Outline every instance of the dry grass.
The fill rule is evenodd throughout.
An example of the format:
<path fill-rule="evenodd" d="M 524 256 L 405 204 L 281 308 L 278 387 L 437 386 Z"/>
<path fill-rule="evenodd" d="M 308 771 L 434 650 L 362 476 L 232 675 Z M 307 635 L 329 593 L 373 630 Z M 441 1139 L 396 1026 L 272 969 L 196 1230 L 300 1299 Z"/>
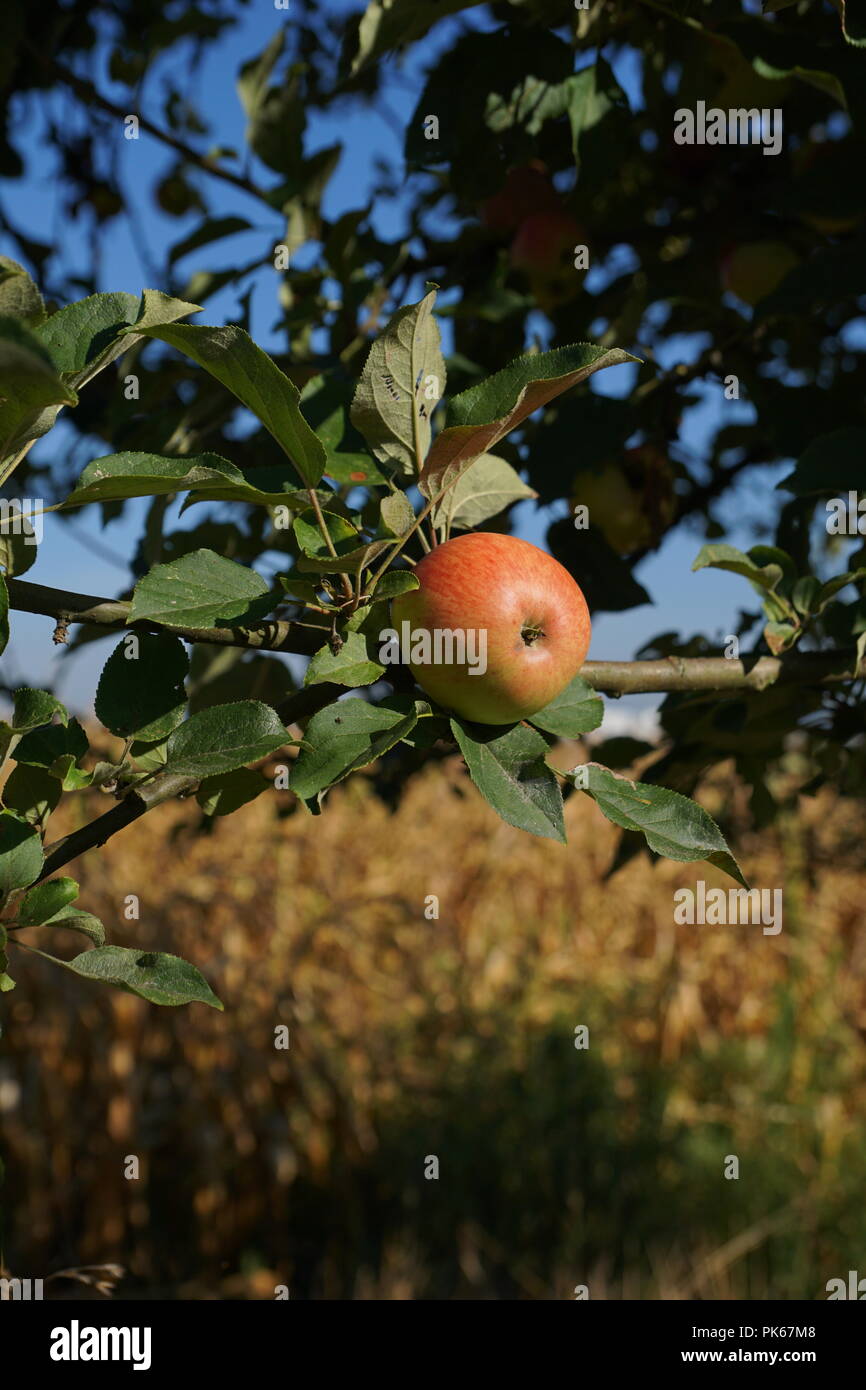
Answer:
<path fill-rule="evenodd" d="M 6 1264 L 22 1276 L 115 1259 L 130 1272 L 120 1288 L 165 1297 L 273 1297 L 274 1284 L 288 1284 L 294 1298 L 567 1298 L 583 1283 L 594 1297 L 822 1297 L 825 1282 L 864 1260 L 862 1116 L 866 1102 L 863 809 L 826 792 L 762 837 L 747 833 L 738 790 L 720 776 L 701 798 L 733 815 L 741 858 L 756 886 L 785 888 L 785 924 L 780 936 L 763 936 L 758 926 L 674 926 L 673 891 L 698 879 L 726 884 L 718 870 L 636 860 L 606 882 L 616 834 L 584 796 L 567 803 L 568 849 L 510 830 L 469 790 L 457 763 L 430 768 L 413 782 L 393 817 L 359 777 L 330 797 L 323 817 L 276 819 L 269 795 L 198 836 L 193 806 L 166 807 L 79 863 L 83 905 L 103 918 L 114 941 L 175 951 L 201 966 L 227 1009 L 159 1010 L 17 954 L 0 1082 L 7 1164 Z M 123 920 L 126 895 L 139 895 L 141 921 Z M 277 1025 L 289 1025 L 291 1050 L 274 1050 Z M 574 1049 L 574 1028 L 589 1025 L 589 1050 Z M 424 1180 L 426 1156 L 439 1157 L 439 1181 Z M 140 1158 L 140 1179 L 123 1177 L 128 1154 Z M 723 1176 L 729 1154 L 741 1161 L 738 1181 Z M 429 895 L 439 898 L 438 920 L 424 917 Z"/>

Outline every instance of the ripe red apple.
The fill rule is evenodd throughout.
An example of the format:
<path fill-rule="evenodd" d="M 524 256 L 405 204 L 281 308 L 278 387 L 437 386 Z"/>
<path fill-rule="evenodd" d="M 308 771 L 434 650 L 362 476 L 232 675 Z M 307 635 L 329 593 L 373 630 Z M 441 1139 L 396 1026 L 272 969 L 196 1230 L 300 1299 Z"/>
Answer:
<path fill-rule="evenodd" d="M 574 218 L 563 208 L 535 212 L 521 222 L 510 248 L 510 260 L 514 268 L 524 272 L 528 278 L 532 292 L 542 309 L 547 310 L 567 301 L 574 296 L 582 283 L 583 273 L 575 268 L 575 247 L 583 243 L 583 233 Z"/>
<path fill-rule="evenodd" d="M 482 224 L 488 231 L 500 234 L 512 233 L 526 217 L 541 210 L 554 210 L 558 205 L 558 194 L 550 180 L 546 165 L 537 160 L 525 165 L 514 167 L 508 171 L 503 187 L 480 205 L 479 214 Z"/>
<path fill-rule="evenodd" d="M 516 267 L 540 274 L 558 273 L 564 259 L 569 264 L 573 263 L 573 246 L 580 241 L 580 229 L 572 216 L 563 209 L 548 209 L 534 212 L 523 220 L 511 245 L 510 256 L 512 264 Z"/>
<path fill-rule="evenodd" d="M 484 634 L 486 668 L 473 673 L 469 664 L 420 664 L 410 660 L 409 665 L 419 685 L 432 698 L 468 721 L 502 726 L 525 719 L 548 705 L 568 684 L 583 664 L 590 641 L 591 622 L 583 592 L 565 568 L 540 548 L 517 538 L 489 532 L 474 532 L 451 539 L 424 557 L 414 570 L 421 587 L 393 600 L 391 618 L 396 631 L 406 621 L 412 634 L 455 632 Z"/>

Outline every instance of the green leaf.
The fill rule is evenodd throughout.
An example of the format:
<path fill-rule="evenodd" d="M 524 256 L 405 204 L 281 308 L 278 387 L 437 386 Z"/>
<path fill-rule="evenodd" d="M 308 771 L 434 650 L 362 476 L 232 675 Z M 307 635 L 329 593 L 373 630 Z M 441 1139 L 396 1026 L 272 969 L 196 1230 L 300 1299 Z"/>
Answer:
<path fill-rule="evenodd" d="M 274 601 L 266 583 L 256 572 L 205 549 L 189 552 L 176 561 L 156 566 L 136 584 L 129 617 L 131 622 L 146 620 L 172 627 L 235 627 L 259 620 L 272 609 Z"/>
<path fill-rule="evenodd" d="M 454 398 L 449 408 L 447 428 L 436 438 L 425 464 L 418 484 L 429 499 L 457 480 L 464 470 L 531 414 L 565 391 L 602 368 L 639 360 L 619 349 L 608 349 L 589 344 L 578 344 L 543 353 L 525 355 L 492 376 Z"/>
<path fill-rule="evenodd" d="M 630 118 L 624 93 L 618 84 L 609 65 L 602 60 L 574 75 L 563 84 L 560 96 L 563 111 L 567 114 L 571 129 L 573 153 L 578 166 L 594 154 L 597 158 L 600 151 L 599 141 L 594 147 L 588 144 L 588 138 L 608 116 L 620 122 L 620 130 Z M 549 106 L 540 114 L 548 117 L 560 114 Z"/>
<path fill-rule="evenodd" d="M 377 602 L 393 599 L 401 594 L 420 588 L 420 583 L 415 574 L 408 570 L 389 570 L 382 575 L 373 592 L 372 601 Z"/>
<path fill-rule="evenodd" d="M 65 726 L 69 721 L 69 715 L 64 705 L 50 692 L 23 687 L 15 690 L 12 728 L 17 733 L 22 734 L 40 726 L 51 722 L 55 714 L 59 715 L 61 723 Z"/>
<path fill-rule="evenodd" d="M 2 799 L 4 806 L 32 824 L 42 824 L 56 807 L 63 793 L 63 782 L 42 767 L 17 763 L 8 776 L 2 790 Z"/>
<path fill-rule="evenodd" d="M 37 536 L 29 514 L 18 502 L 12 501 L 0 519 L 0 565 L 5 571 L 7 577 L 21 576 L 31 568 L 37 557 Z"/>
<path fill-rule="evenodd" d="M 704 860 L 717 866 L 744 886 L 748 885 L 719 828 L 706 811 L 687 797 L 663 787 L 631 781 L 595 763 L 588 763 L 569 774 L 578 788 L 587 792 L 596 802 L 608 820 L 625 829 L 642 833 L 649 848 L 660 855 L 678 862 Z"/>
<path fill-rule="evenodd" d="M 78 398 L 75 390 L 62 379 L 51 355 L 35 334 L 29 332 L 15 318 L 0 319 L 0 459 L 14 456 L 30 440 L 46 432 L 51 426 L 61 405 L 75 405 Z"/>
<path fill-rule="evenodd" d="M 220 499 L 226 496 L 245 501 L 255 499 L 257 490 L 249 485 L 243 473 L 231 463 L 212 453 L 182 457 L 169 457 L 140 452 L 122 452 L 95 459 L 84 469 L 73 491 L 60 505 L 58 511 L 97 501 L 106 501 L 193 491 L 200 495 L 200 500 Z"/>
<path fill-rule="evenodd" d="M 189 667 L 188 653 L 180 640 L 166 633 L 143 633 L 127 634 L 108 659 L 102 671 L 95 696 L 95 714 L 103 725 L 113 733 L 124 738 L 133 737 L 144 742 L 155 741 L 171 732 L 183 719 L 187 699 L 184 683 Z"/>
<path fill-rule="evenodd" d="M 256 112 L 266 91 L 275 66 L 283 52 L 285 43 L 285 31 L 280 28 L 275 33 L 261 54 L 245 63 L 241 68 L 236 83 L 236 88 L 246 115 L 251 116 Z"/>
<path fill-rule="evenodd" d="M 89 913 L 76 908 L 66 906 L 42 923 L 42 925 L 61 928 L 74 931 L 90 939 L 98 948 L 105 944 L 105 929 L 100 919 Z"/>
<path fill-rule="evenodd" d="M 412 4 L 396 3 L 392 0 L 371 0 L 360 20 L 355 51 L 351 66 L 352 76 L 375 59 L 395 48 L 402 48 L 423 37 L 436 22 L 445 16 L 481 3 L 481 0 L 415 0 Z"/>
<path fill-rule="evenodd" d="M 516 470 L 504 459 L 494 454 L 486 453 L 477 458 L 462 474 L 454 486 L 434 508 L 431 517 L 435 528 L 472 529 L 501 512 L 515 501 L 536 497 L 537 493 L 522 481 Z"/>
<path fill-rule="evenodd" d="M 11 811 L 2 811 L 0 815 L 0 901 L 4 900 L 10 891 L 30 885 L 40 874 L 44 860 L 41 838 L 37 831 Z"/>
<path fill-rule="evenodd" d="M 848 491 L 866 492 L 866 429 L 859 427 L 846 427 L 812 440 L 800 456 L 793 471 L 777 484 L 777 488 L 787 490 L 798 496 L 818 496 L 841 495 L 847 500 Z"/>
<path fill-rule="evenodd" d="M 0 316 L 20 320 L 30 327 L 36 327 L 45 317 L 45 307 L 39 290 L 23 266 L 9 257 L 0 256 Z"/>
<path fill-rule="evenodd" d="M 302 572 L 312 572 L 325 574 L 340 573 L 357 574 L 392 545 L 390 541 L 373 541 L 346 552 L 341 553 L 336 557 L 325 555 L 315 558 L 303 554 L 297 562 L 297 569 Z"/>
<path fill-rule="evenodd" d="M 190 357 L 231 391 L 263 424 L 286 454 L 307 486 L 315 486 L 324 474 L 325 450 L 300 411 L 298 389 L 282 372 L 270 356 L 255 344 L 248 334 L 237 327 L 175 326 L 148 329 L 148 336 L 161 340 Z"/>
<path fill-rule="evenodd" d="M 86 733 L 78 721 L 73 718 L 65 725 L 48 724 L 33 729 L 24 735 L 15 747 L 13 756 L 19 763 L 44 768 L 71 788 L 79 783 L 74 774 L 78 770 L 76 765 L 87 752 L 89 746 Z"/>
<path fill-rule="evenodd" d="M 140 297 L 122 292 L 97 294 L 66 306 L 46 320 L 39 330 L 39 338 L 49 349 L 66 382 L 77 390 L 137 342 L 143 331 L 160 324 L 166 324 L 200 311 L 200 306 L 175 299 L 153 290 L 145 290 Z"/>
<path fill-rule="evenodd" d="M 351 421 L 363 435 L 375 457 L 410 476 L 416 476 L 430 447 L 432 413 L 445 388 L 446 370 L 440 347 L 439 331 L 432 312 L 437 292 L 431 291 L 419 303 L 401 308 L 392 318 L 384 331 L 373 343 L 356 390 L 351 410 Z"/>
<path fill-rule="evenodd" d="M 321 585 L 318 581 L 301 579 L 294 570 L 288 574 L 277 574 L 276 579 L 285 592 L 287 599 L 304 604 L 321 602 Z"/>
<path fill-rule="evenodd" d="M 510 727 L 504 732 L 497 728 L 467 724 L 452 718 L 451 728 L 473 781 L 483 796 L 505 822 L 539 836 L 566 843 L 561 792 L 555 774 L 546 763 L 547 743 L 540 733 L 521 724 Z"/>
<path fill-rule="evenodd" d="M 735 573 L 747 578 L 759 593 L 772 593 L 783 578 L 784 571 L 781 565 L 772 561 L 762 565 L 752 556 L 726 544 L 713 544 L 702 547 L 692 566 L 693 571 L 708 567 Z"/>
<path fill-rule="evenodd" d="M 301 800 L 308 800 L 355 771 L 368 765 L 386 752 L 410 732 L 417 722 L 420 702 L 407 712 L 392 708 L 387 704 L 375 706 L 360 698 L 347 698 L 339 701 L 314 715 L 307 725 L 302 746 L 292 769 L 290 788 Z"/>
<path fill-rule="evenodd" d="M 792 592 L 792 602 L 797 613 L 806 616 L 815 611 L 819 595 L 821 591 L 821 581 L 816 577 L 811 575 L 800 578 L 795 585 Z M 839 587 L 843 587 L 847 576 L 842 576 L 843 582 Z"/>
<path fill-rule="evenodd" d="M 305 677 L 305 686 L 325 682 L 331 682 L 349 687 L 356 687 L 371 684 L 384 675 L 385 667 L 368 656 L 368 639 L 360 632 L 348 632 L 343 639 L 341 649 L 335 654 L 327 644 L 311 658 Z"/>
<path fill-rule="evenodd" d="M 259 702 L 249 700 L 207 708 L 194 715 L 173 732 L 167 743 L 167 769 L 180 775 L 202 778 L 211 777 L 260 760 L 278 749 L 289 745 L 292 740 L 273 709 Z"/>
<path fill-rule="evenodd" d="M 236 216 L 228 216 L 220 218 L 207 218 L 193 231 L 174 244 L 169 253 L 169 266 L 173 265 L 192 251 L 251 228 L 251 224 L 244 218 Z"/>
<path fill-rule="evenodd" d="M 140 950 L 115 946 L 100 946 L 62 963 L 79 976 L 113 985 L 158 1005 L 175 1006 L 199 1001 L 222 1011 L 223 1006 L 199 971 L 192 965 L 178 957 L 160 952 L 144 952 Z"/>
<path fill-rule="evenodd" d="M 388 477 L 378 469 L 364 449 L 364 439 L 348 418 L 355 381 L 337 371 L 312 377 L 301 391 L 301 409 L 326 451 L 327 459 L 325 470 L 326 476 L 341 484 L 355 484 L 369 486 L 387 485 Z"/>
<path fill-rule="evenodd" d="M 403 491 L 396 491 L 383 498 L 380 504 L 380 514 L 383 525 L 393 535 L 397 537 L 403 536 L 414 526 L 416 518 L 414 510 L 409 499 Z"/>
<path fill-rule="evenodd" d="M 380 471 L 367 454 L 332 451 L 326 447 L 327 457 L 325 475 L 341 485 L 353 484 L 370 487 L 386 485 L 388 481 L 386 474 Z"/>
<path fill-rule="evenodd" d="M 138 769 L 145 772 L 158 771 L 165 767 L 167 755 L 167 737 L 152 742 L 138 741 L 133 742 L 130 749 L 130 756 Z"/>
<path fill-rule="evenodd" d="M 61 877 L 35 885 L 26 893 L 17 911 L 17 920 L 23 926 L 40 924 L 49 920 L 78 897 L 79 887 L 76 881 L 67 877 Z"/>
<path fill-rule="evenodd" d="M 273 785 L 260 772 L 242 766 L 229 772 L 204 779 L 195 795 L 198 803 L 205 815 L 212 816 L 228 815 L 256 798 Z"/>
<path fill-rule="evenodd" d="M 273 465 L 250 469 L 242 475 L 240 481 L 213 482 L 203 486 L 197 486 L 192 489 L 181 507 L 181 514 L 197 503 L 215 500 L 239 501 L 249 505 L 272 507 L 282 506 L 294 511 L 309 508 L 309 492 L 298 490 L 296 480 L 286 477 L 287 465 Z"/>
<path fill-rule="evenodd" d="M 248 119 L 245 135 L 247 145 L 271 170 L 288 175 L 298 175 L 303 167 L 303 138 L 305 127 L 305 112 L 301 89 L 302 65 L 295 65 L 277 83 L 271 84 L 269 79 L 284 47 L 286 30 L 279 28 L 262 54 L 243 65 L 237 83 L 237 89 Z"/>
<path fill-rule="evenodd" d="M 822 613 L 831 599 L 849 584 L 861 584 L 866 576 L 866 569 L 861 568 L 854 571 L 850 571 L 826 581 L 820 588 L 814 603 L 815 610 L 818 614 Z"/>
<path fill-rule="evenodd" d="M 308 510 L 293 520 L 293 532 L 303 554 L 312 558 L 328 559 L 330 555 L 317 521 L 315 514 L 312 510 Z M 333 546 L 338 554 L 354 551 L 360 539 L 360 533 L 354 525 L 341 515 L 324 510 L 322 516 Z"/>
<path fill-rule="evenodd" d="M 530 717 L 530 722 L 538 728 L 562 738 L 575 739 L 599 727 L 602 723 L 604 711 L 603 701 L 580 676 L 575 676 L 560 694 L 543 709 Z"/>

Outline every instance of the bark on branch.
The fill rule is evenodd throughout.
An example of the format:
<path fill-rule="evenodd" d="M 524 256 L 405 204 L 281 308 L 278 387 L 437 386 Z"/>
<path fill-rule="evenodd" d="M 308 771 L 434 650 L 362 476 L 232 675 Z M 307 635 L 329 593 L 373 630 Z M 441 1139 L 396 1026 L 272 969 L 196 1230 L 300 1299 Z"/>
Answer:
<path fill-rule="evenodd" d="M 595 690 L 612 695 L 698 691 L 732 692 L 763 689 L 772 684 L 826 685 L 866 677 L 866 660 L 856 670 L 856 652 L 847 649 L 823 652 L 791 652 L 782 656 L 682 658 L 674 657 L 632 662 L 589 661 L 582 667 L 581 675 Z M 323 627 L 321 634 L 290 620 L 272 620 L 245 627 L 190 628 L 164 627 L 154 622 L 129 622 L 130 602 L 59 590 L 13 578 L 7 581 L 11 608 L 64 621 L 85 623 L 116 630 L 168 631 L 189 642 L 311 655 L 321 646 L 329 630 Z"/>
<path fill-rule="evenodd" d="M 288 620 L 272 620 L 245 627 L 217 627 L 209 628 L 165 627 L 155 622 L 130 620 L 131 603 L 56 589 L 13 578 L 7 581 L 10 606 L 16 610 L 51 617 L 58 621 L 90 624 L 112 630 L 136 630 L 169 632 L 189 642 L 311 655 L 321 646 L 330 629 L 323 627 L 321 638 L 315 631 Z"/>

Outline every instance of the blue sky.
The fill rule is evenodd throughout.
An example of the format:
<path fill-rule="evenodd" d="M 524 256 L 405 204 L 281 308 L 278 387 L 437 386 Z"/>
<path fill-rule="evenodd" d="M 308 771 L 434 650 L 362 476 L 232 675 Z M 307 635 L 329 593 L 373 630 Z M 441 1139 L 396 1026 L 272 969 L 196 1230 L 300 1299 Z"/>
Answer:
<path fill-rule="evenodd" d="M 654 599 L 654 605 L 597 617 L 590 656 L 596 659 L 627 659 L 651 636 L 672 628 L 687 636 L 699 631 L 716 639 L 731 631 L 740 607 L 751 607 L 749 586 L 736 576 L 705 570 L 694 576 L 689 572 L 702 537 L 681 529 L 640 565 L 636 575 Z M 377 156 L 401 160 L 403 129 L 415 107 L 423 73 L 454 34 L 448 22 L 414 50 L 405 65 L 391 63 L 383 94 L 386 111 L 310 113 L 305 147 L 307 155 L 341 140 L 345 151 L 327 192 L 323 209 L 330 218 L 367 203 Z M 91 242 L 87 224 L 63 217 L 51 148 L 43 138 L 47 116 L 69 121 L 74 104 L 56 92 L 39 99 L 15 100 L 16 142 L 28 154 L 28 178 L 0 183 L 3 201 L 14 223 L 56 247 L 56 258 L 48 264 L 49 282 L 90 267 Z M 149 79 L 146 111 L 158 120 L 165 81 L 172 74 L 213 127 L 199 147 L 215 144 L 243 149 L 244 115 L 234 87 L 238 66 L 260 53 L 276 29 L 291 22 L 291 13 L 258 5 L 239 9 L 238 23 L 207 50 L 190 83 L 184 54 L 171 54 Z M 137 292 L 151 283 L 148 248 L 162 249 L 198 224 L 199 213 L 183 219 L 170 218 L 153 205 L 149 189 L 174 161 L 170 151 L 144 133 L 139 141 L 126 141 L 118 124 L 116 157 L 123 188 L 137 200 L 136 233 L 132 237 L 124 220 L 109 223 L 102 240 L 99 289 Z M 124 518 L 102 529 L 98 507 L 84 508 L 70 525 L 48 515 L 38 559 L 27 577 L 36 582 L 112 597 L 131 581 L 126 562 L 137 542 L 142 506 L 135 504 Z M 15 613 L 3 673 L 29 685 L 53 685 L 76 711 L 89 713 L 100 668 L 117 640 L 116 634 L 69 657 L 51 644 L 52 620 Z M 272 229 L 277 242 L 284 226 L 259 203 L 204 176 L 212 196 L 222 188 L 216 211 L 247 216 L 254 230 L 193 254 L 180 268 L 215 269 L 261 255 L 263 230 Z M 751 482 L 747 474 L 721 513 L 730 528 L 727 540 L 746 549 L 755 539 L 738 521 L 745 512 L 763 511 L 769 518 L 776 505 L 770 488 L 789 468 L 782 464 L 773 476 L 765 468 Z M 683 442 L 699 456 L 722 409 L 728 421 L 751 418 L 751 406 L 723 402 L 720 386 L 707 385 L 702 405 L 685 416 Z M 276 280 L 260 274 L 252 300 L 252 333 L 263 346 L 273 346 Z M 527 539 L 541 543 L 550 515 L 528 502 L 517 511 L 517 531 Z M 49 464 L 63 456 L 75 439 L 70 431 L 56 429 L 34 449 L 34 460 Z M 198 321 L 220 323 L 237 318 L 237 296 L 230 289 L 211 298 Z M 402 230 L 405 205 L 399 200 L 373 209 L 375 230 L 389 238 Z M 594 378 L 598 390 L 620 395 L 628 389 L 631 368 L 614 368 Z M 618 702 L 619 709 L 655 707 L 656 697 L 634 697 Z M 687 360 L 694 346 L 682 342 L 669 344 L 670 361 Z M 125 91 L 105 78 L 99 85 L 110 98 L 123 101 Z M 81 468 L 105 446 L 82 452 L 79 443 L 75 461 Z M 312 246 L 297 258 L 301 268 L 316 257 Z M 329 11 L 345 12 L 356 7 L 329 2 Z M 633 75 L 625 70 L 617 75 L 628 90 Z M 472 11 L 471 23 L 483 25 L 483 12 Z M 0 233 L 0 252 L 15 254 Z M 273 175 L 253 169 L 264 184 Z"/>

